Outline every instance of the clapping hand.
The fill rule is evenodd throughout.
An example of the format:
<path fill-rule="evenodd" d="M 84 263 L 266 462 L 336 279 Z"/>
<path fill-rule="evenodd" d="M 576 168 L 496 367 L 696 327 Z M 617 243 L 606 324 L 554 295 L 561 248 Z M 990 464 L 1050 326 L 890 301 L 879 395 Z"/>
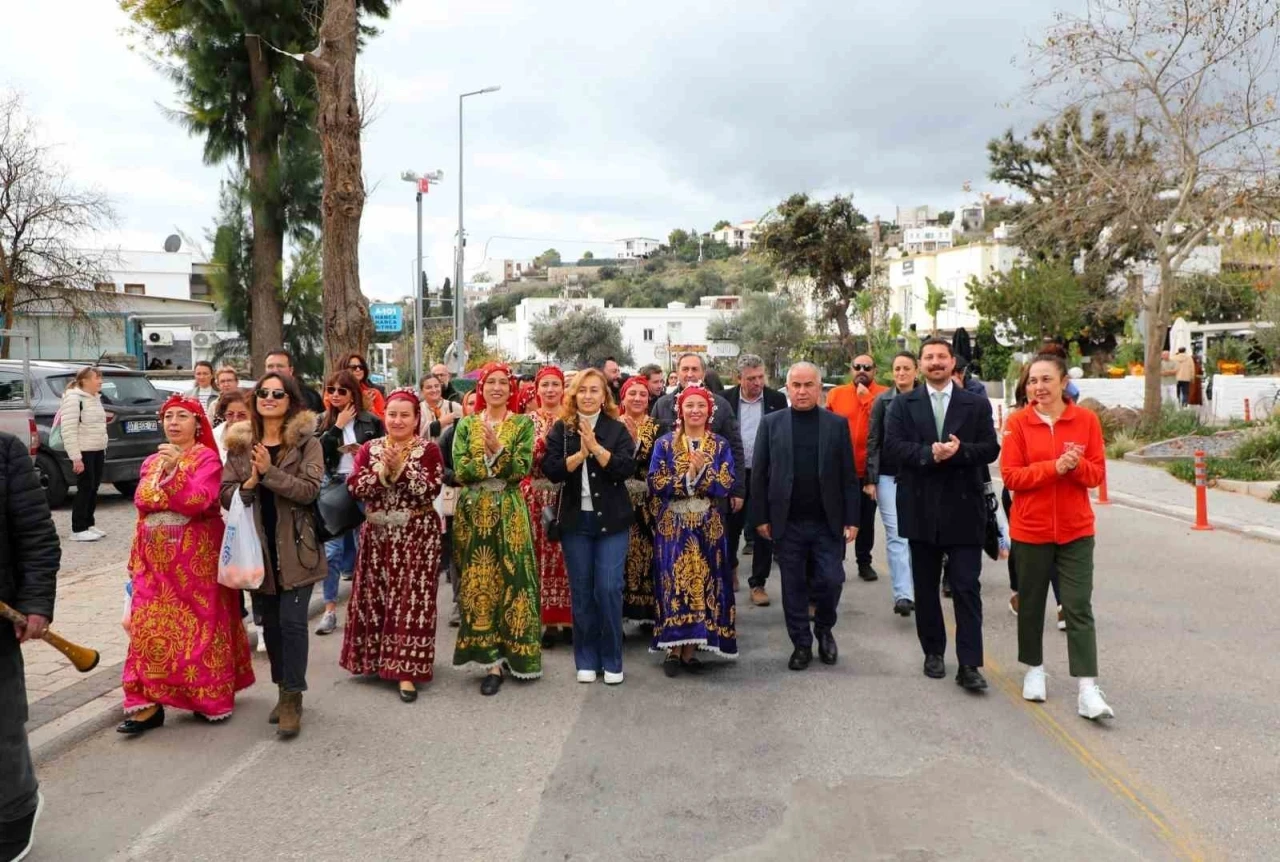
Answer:
<path fill-rule="evenodd" d="M 487 422 L 482 422 L 482 426 L 486 452 L 489 457 L 497 455 L 501 448 L 501 444 L 495 431 Z"/>
<path fill-rule="evenodd" d="M 594 429 L 588 420 L 580 416 L 578 418 L 578 432 L 581 438 L 581 447 L 583 452 L 588 453 L 594 452 L 595 448 L 598 444 L 594 433 Z"/>
<path fill-rule="evenodd" d="M 1068 472 L 1075 469 L 1079 463 L 1081 455 L 1080 450 L 1074 448 L 1070 448 L 1056 460 L 1056 470 L 1059 475 L 1063 475 Z"/>
<path fill-rule="evenodd" d="M 394 477 L 399 471 L 403 465 L 404 461 L 404 453 L 396 449 L 387 447 L 382 451 L 382 463 L 388 477 Z"/>
<path fill-rule="evenodd" d="M 624 413 L 622 417 L 623 422 L 634 442 L 638 440 L 639 428 L 638 423 L 631 415 Z"/>
<path fill-rule="evenodd" d="M 697 477 L 707 465 L 709 462 L 709 457 L 706 452 L 700 449 L 693 449 L 690 453 L 688 477 L 692 480 Z"/>
<path fill-rule="evenodd" d="M 953 434 L 951 434 L 947 443 L 936 443 L 932 444 L 932 454 L 935 462 L 939 463 L 948 459 L 956 454 L 960 446 L 961 441 Z"/>
<path fill-rule="evenodd" d="M 182 453 L 178 447 L 169 443 L 163 443 L 158 446 L 157 453 L 161 461 L 161 466 L 166 471 L 172 469 L 180 458 Z"/>
<path fill-rule="evenodd" d="M 254 468 L 260 477 L 265 474 L 271 467 L 271 456 L 267 447 L 260 443 L 254 445 L 253 452 L 251 460 Z"/>

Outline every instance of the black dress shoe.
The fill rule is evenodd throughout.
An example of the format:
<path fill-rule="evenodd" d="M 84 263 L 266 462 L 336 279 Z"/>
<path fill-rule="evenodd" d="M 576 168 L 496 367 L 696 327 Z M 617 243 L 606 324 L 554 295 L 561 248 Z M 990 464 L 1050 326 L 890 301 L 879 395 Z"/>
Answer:
<path fill-rule="evenodd" d="M 753 555 L 754 551 L 753 548 L 753 544 L 747 542 L 741 551 L 742 555 Z"/>
<path fill-rule="evenodd" d="M 878 580 L 878 574 L 871 564 L 858 564 L 858 575 L 862 580 L 870 582 Z"/>
<path fill-rule="evenodd" d="M 664 659 L 663 666 L 663 672 L 669 678 L 674 678 L 679 675 L 681 668 L 681 661 L 679 657 L 673 655 L 669 655 Z"/>
<path fill-rule="evenodd" d="M 941 588 L 942 596 L 946 598 L 952 597 L 952 590 L 948 579 L 944 577 L 941 582 Z"/>
<path fill-rule="evenodd" d="M 927 677 L 935 679 L 940 679 L 945 677 L 945 663 L 942 655 L 926 655 L 923 667 L 924 673 Z"/>
<path fill-rule="evenodd" d="M 692 657 L 687 660 L 681 659 L 681 669 L 686 672 L 694 674 L 701 674 L 705 668 L 704 664 L 696 657 Z"/>
<path fill-rule="evenodd" d="M 495 695 L 499 690 L 503 682 L 503 678 L 502 674 L 487 674 L 482 682 L 480 689 L 482 695 L 487 696 Z"/>
<path fill-rule="evenodd" d="M 398 691 L 400 699 L 406 704 L 415 702 L 419 696 L 416 688 L 410 689 L 406 689 L 400 688 Z"/>
<path fill-rule="evenodd" d="M 838 656 L 838 647 L 831 631 L 826 631 L 817 635 L 819 657 L 823 664 L 833 665 L 837 662 Z"/>
<path fill-rule="evenodd" d="M 548 628 L 543 634 L 541 638 L 541 645 L 543 649 L 551 649 L 556 645 L 557 641 L 556 635 L 553 629 Z"/>
<path fill-rule="evenodd" d="M 977 667 L 971 666 L 961 665 L 955 679 L 957 684 L 969 691 L 981 691 L 987 689 L 988 683 L 979 671 Z"/>
<path fill-rule="evenodd" d="M 131 718 L 127 719 L 117 726 L 117 733 L 129 735 L 137 735 L 156 728 L 163 727 L 165 720 L 165 714 L 163 706 L 159 706 L 149 718 L 141 721 Z"/>
<path fill-rule="evenodd" d="M 903 598 L 895 601 L 894 608 L 895 613 L 904 617 L 910 616 L 914 609 L 914 603 L 908 599 Z"/>
<path fill-rule="evenodd" d="M 794 650 L 788 662 L 788 669 L 795 671 L 801 671 L 807 669 L 811 662 L 812 658 L 812 652 L 811 648 L 798 648 L 797 646 Z"/>

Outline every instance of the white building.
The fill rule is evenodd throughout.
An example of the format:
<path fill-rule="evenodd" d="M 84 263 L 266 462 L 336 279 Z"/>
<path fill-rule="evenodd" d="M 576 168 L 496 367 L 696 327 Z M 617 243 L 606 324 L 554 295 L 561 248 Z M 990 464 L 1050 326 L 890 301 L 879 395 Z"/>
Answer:
<path fill-rule="evenodd" d="M 916 254 L 935 251 L 950 248 L 954 245 L 954 235 L 951 227 L 930 226 L 908 228 L 904 230 L 902 246 L 905 251 L 910 254 Z"/>
<path fill-rule="evenodd" d="M 997 242 L 981 242 L 895 259 L 887 259 L 889 288 L 891 292 L 890 312 L 900 314 L 905 328 L 914 324 L 919 333 L 928 333 L 932 327 L 932 321 L 925 307 L 929 282 L 944 292 L 947 302 L 938 315 L 938 328 L 949 332 L 961 326 L 973 331 L 979 322 L 979 315 L 970 308 L 967 285 L 971 278 L 984 279 L 994 271 L 1009 272 L 1021 257 L 1021 250 L 1015 246 Z"/>
<path fill-rule="evenodd" d="M 756 233 L 758 229 L 758 223 L 752 219 L 736 225 L 731 225 L 711 232 L 710 236 L 715 240 L 740 250 L 748 249 L 754 245 Z"/>
<path fill-rule="evenodd" d="M 900 229 L 905 230 L 909 228 L 921 227 L 938 223 L 938 210 L 931 206 L 917 206 L 915 207 L 896 207 L 896 216 L 895 221 Z"/>
<path fill-rule="evenodd" d="M 642 258 L 651 253 L 658 250 L 662 244 L 661 240 L 645 237 L 633 237 L 620 239 L 615 242 L 616 248 L 615 255 L 616 259 L 635 259 Z"/>
<path fill-rule="evenodd" d="M 482 266 L 477 270 L 476 275 L 483 273 L 487 276 L 489 281 L 495 283 L 500 283 L 511 280 L 518 280 L 534 269 L 533 260 L 497 259 L 486 259 Z"/>
<path fill-rule="evenodd" d="M 550 358 L 538 351 L 532 340 L 532 326 L 535 321 L 564 315 L 570 311 L 585 308 L 599 308 L 619 324 L 624 345 L 631 351 L 635 368 L 652 363 L 669 366 L 669 358 L 685 352 L 705 353 L 708 348 L 707 328 L 712 321 L 740 310 L 742 298 L 734 296 L 702 297 L 698 306 L 690 307 L 675 301 L 664 308 L 606 308 L 603 298 L 593 297 L 579 298 L 527 297 L 515 308 L 512 319 L 499 321 L 494 332 L 486 334 L 486 343 L 500 350 L 513 361 L 545 361 Z"/>
<path fill-rule="evenodd" d="M 207 277 L 210 265 L 197 259 L 192 252 L 179 250 L 175 252 L 126 250 L 108 251 L 92 250 L 85 253 L 100 257 L 110 279 L 95 286 L 98 291 L 169 299 L 208 300 L 210 295 Z"/>

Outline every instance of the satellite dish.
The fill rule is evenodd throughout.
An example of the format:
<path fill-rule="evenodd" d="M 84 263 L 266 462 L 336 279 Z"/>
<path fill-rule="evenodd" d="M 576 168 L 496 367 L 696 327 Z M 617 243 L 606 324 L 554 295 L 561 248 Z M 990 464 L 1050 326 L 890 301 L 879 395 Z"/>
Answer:
<path fill-rule="evenodd" d="M 997 343 L 1006 348 L 1012 348 L 1016 346 L 1021 339 L 1019 334 L 1014 326 L 1007 324 L 1001 323 L 994 327 L 993 336 Z"/>
<path fill-rule="evenodd" d="M 166 253 L 175 253 L 180 250 L 182 243 L 181 237 L 175 233 L 166 238 L 163 246 Z"/>

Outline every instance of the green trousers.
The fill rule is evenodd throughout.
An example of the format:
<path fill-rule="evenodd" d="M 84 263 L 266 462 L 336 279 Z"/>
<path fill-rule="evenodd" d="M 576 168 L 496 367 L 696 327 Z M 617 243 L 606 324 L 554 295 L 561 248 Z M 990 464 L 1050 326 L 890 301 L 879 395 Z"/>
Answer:
<path fill-rule="evenodd" d="M 1098 676 L 1096 636 L 1091 601 L 1095 537 L 1089 536 L 1064 544 L 1033 544 L 1013 541 L 1013 553 L 1017 558 L 1019 607 L 1018 622 L 1018 660 L 1024 665 L 1035 666 L 1043 664 L 1043 630 L 1046 605 L 1052 571 L 1057 570 L 1065 622 L 1070 675 L 1074 677 L 1094 677 Z"/>

